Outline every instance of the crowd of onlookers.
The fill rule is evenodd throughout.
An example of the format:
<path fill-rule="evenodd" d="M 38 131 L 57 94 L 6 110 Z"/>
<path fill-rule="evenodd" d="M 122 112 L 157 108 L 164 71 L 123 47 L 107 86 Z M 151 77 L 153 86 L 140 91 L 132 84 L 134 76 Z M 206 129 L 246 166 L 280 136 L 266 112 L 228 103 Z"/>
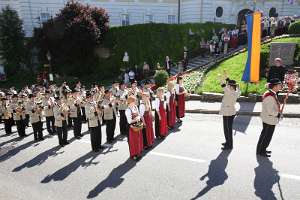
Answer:
<path fill-rule="evenodd" d="M 227 30 L 225 27 L 218 32 L 217 33 L 214 29 L 212 39 L 205 41 L 203 37 L 200 42 L 200 48 L 206 50 L 210 52 L 210 54 L 217 55 L 222 53 L 227 54 L 229 48 L 235 49 L 240 45 L 247 45 L 247 27 L 244 19 L 241 23 L 240 27 L 235 26 L 237 27 Z M 262 38 L 269 37 L 273 37 L 284 34 L 288 33 L 288 26 L 296 20 L 292 17 L 288 16 L 286 17 L 262 17 L 261 24 Z"/>

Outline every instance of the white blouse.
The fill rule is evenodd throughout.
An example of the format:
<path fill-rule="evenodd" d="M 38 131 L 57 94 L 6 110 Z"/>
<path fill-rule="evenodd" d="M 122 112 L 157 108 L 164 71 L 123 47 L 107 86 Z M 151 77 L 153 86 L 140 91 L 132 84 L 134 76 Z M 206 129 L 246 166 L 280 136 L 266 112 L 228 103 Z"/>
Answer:
<path fill-rule="evenodd" d="M 159 112 L 160 102 L 159 98 L 156 98 L 152 103 L 152 107 L 158 112 Z M 164 100 L 164 108 L 166 108 L 166 103 Z"/>
<path fill-rule="evenodd" d="M 133 109 L 129 108 L 126 109 L 125 113 L 127 120 L 128 124 L 131 124 L 133 120 L 132 117 L 132 112 L 137 113 L 140 117 L 139 111 L 136 105 Z"/>

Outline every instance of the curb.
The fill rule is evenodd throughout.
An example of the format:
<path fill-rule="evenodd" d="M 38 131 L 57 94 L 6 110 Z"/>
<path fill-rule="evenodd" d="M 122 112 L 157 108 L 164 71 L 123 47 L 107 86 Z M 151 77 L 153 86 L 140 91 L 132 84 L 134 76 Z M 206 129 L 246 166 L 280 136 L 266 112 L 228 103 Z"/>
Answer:
<path fill-rule="evenodd" d="M 219 110 L 213 110 L 199 109 L 195 109 L 193 110 L 186 110 L 186 113 L 195 114 L 212 114 L 219 115 Z M 260 112 L 253 112 L 243 111 L 239 111 L 238 110 L 237 115 L 244 116 L 260 116 Z M 300 114 L 294 113 L 287 113 L 283 114 L 284 118 L 300 118 Z"/>
<path fill-rule="evenodd" d="M 191 101 L 195 101 L 214 102 L 221 102 L 223 97 L 223 94 L 219 93 L 206 93 L 206 92 L 201 95 L 193 94 L 191 94 L 186 100 Z M 262 102 L 262 95 L 249 95 L 249 97 L 242 96 L 238 98 L 237 102 L 249 102 L 251 103 Z M 300 95 L 290 94 L 287 104 L 299 104 L 300 102 Z M 279 95 L 279 99 L 282 103 L 285 96 L 287 94 L 283 93 Z"/>

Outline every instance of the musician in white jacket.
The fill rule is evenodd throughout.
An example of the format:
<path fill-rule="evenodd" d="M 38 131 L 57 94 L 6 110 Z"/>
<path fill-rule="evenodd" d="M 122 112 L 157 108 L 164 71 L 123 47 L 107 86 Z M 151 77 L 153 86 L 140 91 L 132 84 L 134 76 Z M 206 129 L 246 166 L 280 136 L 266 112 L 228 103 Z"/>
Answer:
<path fill-rule="evenodd" d="M 237 84 L 235 80 L 230 80 L 228 77 L 225 82 L 225 80 L 223 80 L 221 86 L 223 87 L 224 91 L 224 95 L 222 101 L 220 112 L 219 114 L 224 116 L 223 117 L 223 126 L 225 138 L 226 142 L 221 145 L 223 145 L 222 150 L 231 150 L 233 147 L 233 135 L 232 131 L 233 121 L 235 117 L 236 113 L 236 111 L 235 104 L 241 93 Z"/>
<path fill-rule="evenodd" d="M 269 86 L 269 90 L 268 91 L 264 93 L 263 97 L 261 117 L 263 124 L 263 129 L 260 136 L 257 146 L 257 152 L 256 150 L 257 155 L 263 156 L 266 157 L 270 157 L 270 155 L 271 151 L 267 151 L 267 147 L 268 147 L 271 141 L 275 128 L 275 126 L 279 123 L 280 115 L 281 117 L 280 103 L 277 96 L 278 92 L 282 90 L 282 83 L 278 78 L 270 80 Z"/>

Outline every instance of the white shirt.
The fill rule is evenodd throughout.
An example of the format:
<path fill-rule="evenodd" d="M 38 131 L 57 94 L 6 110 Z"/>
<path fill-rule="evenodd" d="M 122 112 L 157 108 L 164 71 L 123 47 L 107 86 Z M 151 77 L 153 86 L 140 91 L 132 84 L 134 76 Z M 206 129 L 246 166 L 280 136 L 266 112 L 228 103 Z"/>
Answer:
<path fill-rule="evenodd" d="M 136 105 L 134 108 L 127 108 L 125 112 L 125 113 L 127 120 L 128 124 L 131 124 L 133 120 L 132 117 L 132 112 L 133 110 L 135 114 L 136 113 L 139 115 L 138 118 L 140 117 L 139 111 Z"/>
<path fill-rule="evenodd" d="M 146 109 L 144 103 L 142 103 L 141 105 L 140 103 L 139 109 L 140 115 L 143 116 L 144 116 L 145 110 Z"/>
<path fill-rule="evenodd" d="M 134 79 L 135 77 L 135 73 L 132 71 L 130 71 L 128 75 L 129 75 L 129 79 Z"/>
<path fill-rule="evenodd" d="M 175 90 L 176 94 L 179 94 L 180 92 L 179 93 L 180 85 L 178 84 L 175 85 Z"/>
<path fill-rule="evenodd" d="M 160 102 L 159 98 L 157 98 L 151 103 L 153 104 L 152 107 L 158 112 L 159 112 Z M 166 102 L 164 102 L 164 108 L 166 108 Z"/>

